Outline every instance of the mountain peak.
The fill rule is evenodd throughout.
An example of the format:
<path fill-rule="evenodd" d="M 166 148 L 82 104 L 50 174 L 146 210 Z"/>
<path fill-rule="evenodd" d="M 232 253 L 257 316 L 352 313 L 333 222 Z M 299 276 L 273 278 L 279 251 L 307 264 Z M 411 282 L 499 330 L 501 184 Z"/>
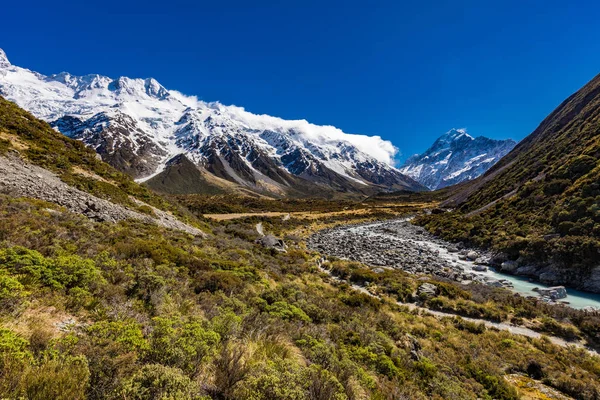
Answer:
<path fill-rule="evenodd" d="M 463 128 L 453 128 L 447 132 L 446 133 L 446 134 L 441 137 L 446 138 L 447 138 L 451 140 L 456 140 L 460 139 L 464 137 L 465 138 L 473 139 L 473 137 L 467 133 L 467 130 Z"/>
<path fill-rule="evenodd" d="M 10 66 L 11 66 L 11 64 L 6 55 L 6 54 L 3 49 L 0 48 L 0 68 L 6 68 Z"/>
<path fill-rule="evenodd" d="M 423 154 L 410 157 L 399 171 L 431 189 L 439 189 L 467 180 L 474 179 L 485 172 L 517 144 L 511 140 L 498 140 L 490 139 L 480 136 L 475 139 L 467 133 L 465 129 L 451 129 L 436 140 L 432 146 Z"/>

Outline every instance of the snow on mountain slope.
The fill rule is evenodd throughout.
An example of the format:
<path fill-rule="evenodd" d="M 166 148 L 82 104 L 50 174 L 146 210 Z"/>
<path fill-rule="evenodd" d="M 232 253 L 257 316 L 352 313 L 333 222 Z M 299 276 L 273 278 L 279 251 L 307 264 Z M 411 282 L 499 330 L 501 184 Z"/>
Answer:
<path fill-rule="evenodd" d="M 432 190 L 438 189 L 478 177 L 484 173 L 492 166 L 515 147 L 516 142 L 512 140 L 496 140 L 480 137 L 474 138 L 466 133 L 465 129 L 453 129 L 437 139 L 431 147 L 424 153 L 420 155 L 415 155 L 407 159 L 400 172 L 411 177 Z"/>
<path fill-rule="evenodd" d="M 422 186 L 392 166 L 393 158 L 397 150 L 389 141 L 384 141 L 380 137 L 348 134 L 334 127 L 313 125 L 304 120 L 286 120 L 266 115 L 255 115 L 239 107 L 206 102 L 165 88 L 153 79 L 111 78 L 99 75 L 74 76 L 65 72 L 47 76 L 11 64 L 0 49 L 0 94 L 44 120 L 66 135 L 82 141 L 97 151 L 105 161 L 140 180 L 147 180 L 161 172 L 173 157 L 183 154 L 200 168 L 206 169 L 217 176 L 250 187 L 284 192 L 290 188 L 305 184 L 317 184 L 340 191 L 360 191 L 367 187 L 420 190 Z"/>

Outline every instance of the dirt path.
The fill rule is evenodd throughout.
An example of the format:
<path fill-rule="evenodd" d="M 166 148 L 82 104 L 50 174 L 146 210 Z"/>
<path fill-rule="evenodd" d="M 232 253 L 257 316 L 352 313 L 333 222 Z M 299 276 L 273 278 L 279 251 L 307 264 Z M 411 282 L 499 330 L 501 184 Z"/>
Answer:
<path fill-rule="evenodd" d="M 437 318 L 448 318 L 459 317 L 464 320 L 475 323 L 482 323 L 488 328 L 506 331 L 512 334 L 538 339 L 544 336 L 548 338 L 550 342 L 556 345 L 567 348 L 571 347 L 580 348 L 585 350 L 593 355 L 600 355 L 596 351 L 587 347 L 581 342 L 569 342 L 558 337 L 544 335 L 531 329 L 502 322 L 496 322 L 483 319 L 474 318 L 461 316 L 457 314 L 432 310 L 412 303 L 395 302 L 397 305 L 407 307 L 410 311 L 414 310 L 431 315 Z M 375 298 L 381 299 L 382 298 L 370 292 L 364 287 L 352 283 L 335 276 L 328 270 L 323 267 L 323 258 L 316 263 L 319 270 L 327 274 L 335 281 L 345 283 L 349 285 L 354 289 L 360 292 Z"/>

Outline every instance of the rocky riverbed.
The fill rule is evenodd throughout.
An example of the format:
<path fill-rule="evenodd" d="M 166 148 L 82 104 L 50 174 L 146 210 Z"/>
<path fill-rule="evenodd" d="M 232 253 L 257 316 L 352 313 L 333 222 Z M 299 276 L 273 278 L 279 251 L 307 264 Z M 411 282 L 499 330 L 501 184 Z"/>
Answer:
<path fill-rule="evenodd" d="M 400 269 L 412 274 L 426 274 L 459 282 L 464 284 L 479 283 L 497 287 L 513 288 L 515 280 L 511 277 L 499 274 L 491 267 L 493 255 L 454 245 L 430 234 L 424 229 L 414 225 L 407 219 L 338 227 L 318 232 L 309 239 L 307 243 L 310 248 L 325 254 L 364 263 L 372 267 L 375 272 L 388 268 Z M 563 286 L 530 291 L 522 294 L 531 296 L 536 295 L 548 302 L 562 302 L 567 293 Z"/>
<path fill-rule="evenodd" d="M 359 261 L 372 266 L 400 269 L 413 274 L 429 274 L 460 282 L 466 283 L 477 281 L 497 286 L 510 286 L 510 282 L 503 282 L 479 273 L 487 270 L 486 265 L 489 261 L 489 256 L 472 250 L 462 249 L 433 236 L 425 230 L 410 223 L 407 219 L 388 222 L 370 223 L 336 228 L 319 232 L 311 237 L 308 242 L 308 247 L 326 254 L 355 261 Z"/>

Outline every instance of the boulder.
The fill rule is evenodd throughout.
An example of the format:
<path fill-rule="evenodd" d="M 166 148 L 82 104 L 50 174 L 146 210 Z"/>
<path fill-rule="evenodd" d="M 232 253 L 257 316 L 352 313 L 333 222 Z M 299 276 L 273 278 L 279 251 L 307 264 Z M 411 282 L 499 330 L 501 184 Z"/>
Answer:
<path fill-rule="evenodd" d="M 268 248 L 274 249 L 281 252 L 285 252 L 287 247 L 283 240 L 274 236 L 269 234 L 262 237 L 256 240 L 258 241 L 255 241 L 263 246 L 263 247 Z"/>
<path fill-rule="evenodd" d="M 421 297 L 423 296 L 427 298 L 436 296 L 438 292 L 438 288 L 434 285 L 429 283 L 422 283 L 417 290 L 417 294 Z"/>
<path fill-rule="evenodd" d="M 487 267 L 483 265 L 477 265 L 473 266 L 473 268 L 474 271 L 483 272 L 487 271 Z"/>
<path fill-rule="evenodd" d="M 509 261 L 508 256 L 504 253 L 496 253 L 490 257 L 489 264 L 495 267 L 500 267 L 503 262 Z"/>
<path fill-rule="evenodd" d="M 548 298 L 555 301 L 555 300 L 562 299 L 567 297 L 567 292 L 565 286 L 554 286 L 556 287 L 542 288 L 534 288 L 534 290 L 539 293 L 542 298 Z"/>
<path fill-rule="evenodd" d="M 412 360 L 417 361 L 421 359 L 422 357 L 421 345 L 415 337 L 409 334 L 406 334 L 403 343 L 402 342 L 403 347 L 410 351 L 410 355 Z"/>
<path fill-rule="evenodd" d="M 472 250 L 467 253 L 466 258 L 471 261 L 475 261 L 479 256 L 480 255 L 476 252 Z"/>
<path fill-rule="evenodd" d="M 505 261 L 500 264 L 500 268 L 502 272 L 514 273 L 517 269 L 518 267 L 518 263 L 517 265 L 516 261 L 512 261 L 508 260 L 509 261 Z"/>
<path fill-rule="evenodd" d="M 489 258 L 484 256 L 481 256 L 474 260 L 475 265 L 476 264 L 481 265 L 489 265 Z"/>

